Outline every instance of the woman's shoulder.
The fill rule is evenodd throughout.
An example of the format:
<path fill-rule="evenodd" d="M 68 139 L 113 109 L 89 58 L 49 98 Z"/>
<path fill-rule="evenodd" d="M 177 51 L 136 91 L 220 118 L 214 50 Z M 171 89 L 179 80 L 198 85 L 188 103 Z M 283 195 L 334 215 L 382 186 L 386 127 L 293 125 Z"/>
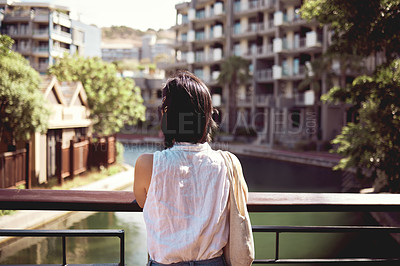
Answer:
<path fill-rule="evenodd" d="M 232 161 L 236 162 L 240 162 L 237 156 L 233 153 L 229 151 L 222 150 L 218 150 L 218 152 L 224 153 L 225 155 L 230 157 Z"/>
<path fill-rule="evenodd" d="M 143 153 L 145 154 L 141 154 L 137 159 L 135 165 L 136 168 L 137 166 L 145 168 L 152 167 L 153 163 L 153 161 L 154 155 L 149 153 Z"/>

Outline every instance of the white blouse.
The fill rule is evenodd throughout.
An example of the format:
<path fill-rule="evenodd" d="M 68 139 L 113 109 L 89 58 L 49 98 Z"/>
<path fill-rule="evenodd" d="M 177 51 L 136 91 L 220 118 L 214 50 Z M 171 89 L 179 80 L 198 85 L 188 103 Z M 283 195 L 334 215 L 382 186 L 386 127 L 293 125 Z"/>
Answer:
<path fill-rule="evenodd" d="M 168 264 L 184 261 L 202 260 L 209 259 L 222 255 L 222 249 L 227 243 L 229 231 L 228 216 L 228 211 L 229 188 L 230 184 L 224 160 L 219 152 L 212 150 L 208 143 L 201 144 L 177 143 L 170 149 L 154 152 L 152 177 L 143 212 L 146 225 L 148 250 L 150 257 L 159 263 Z"/>

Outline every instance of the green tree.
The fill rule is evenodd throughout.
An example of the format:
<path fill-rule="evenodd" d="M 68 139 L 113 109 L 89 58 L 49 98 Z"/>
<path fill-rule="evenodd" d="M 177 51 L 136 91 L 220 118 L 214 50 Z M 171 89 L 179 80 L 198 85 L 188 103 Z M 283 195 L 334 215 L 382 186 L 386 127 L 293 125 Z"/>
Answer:
<path fill-rule="evenodd" d="M 125 125 L 134 125 L 140 120 L 144 120 L 145 107 L 143 105 L 143 100 L 140 93 L 140 88 L 135 85 L 132 79 L 119 77 L 116 66 L 111 63 L 107 63 L 98 58 L 86 58 L 78 56 L 66 56 L 58 60 L 55 65 L 50 67 L 49 73 L 56 76 L 59 80 L 66 81 L 81 81 L 84 87 L 88 97 L 88 102 L 93 123 L 94 132 L 100 135 L 107 135 L 117 132 Z"/>
<path fill-rule="evenodd" d="M 384 63 L 376 68 L 374 74 L 358 76 L 351 84 L 345 84 L 341 82 L 321 98 L 326 101 L 352 104 L 359 116 L 358 120 L 345 126 L 333 142 L 337 147 L 337 152 L 344 157 L 335 169 L 344 169 L 355 168 L 360 178 L 364 180 L 372 180 L 377 190 L 386 190 L 392 192 L 400 192 L 400 141 L 398 137 L 400 132 L 399 112 L 400 108 L 400 73 L 399 69 L 400 61 L 394 58 L 399 57 L 400 33 L 400 28 L 395 25 L 400 25 L 400 0 L 373 0 L 369 1 L 355 0 L 351 1 L 331 0 L 312 0 L 307 2 L 301 7 L 302 15 L 308 19 L 315 19 L 323 24 L 329 24 L 333 31 L 332 44 L 327 51 L 332 53 L 353 54 L 360 56 L 369 56 L 373 55 L 377 58 L 382 57 Z"/>
<path fill-rule="evenodd" d="M 336 87 L 330 90 L 328 94 L 323 97 L 325 99 L 346 102 L 353 104 L 358 111 L 359 117 L 359 121 L 353 123 L 349 123 L 343 129 L 341 134 L 334 139 L 333 143 L 338 145 L 337 151 L 341 154 L 345 156 L 340 162 L 336 169 L 343 169 L 356 167 L 358 176 L 363 179 L 369 179 L 375 181 L 375 187 L 380 190 L 387 190 L 391 192 L 400 192 L 400 60 L 395 60 L 388 66 L 380 66 L 373 76 L 366 75 L 357 77 L 352 84 L 344 88 Z"/>
<path fill-rule="evenodd" d="M 39 91 L 40 80 L 40 76 L 34 69 L 30 67 L 29 62 L 19 54 L 12 51 L 11 47 L 13 43 L 12 39 L 5 35 L 0 35 L 0 140 L 8 144 L 10 149 L 15 145 L 16 141 L 25 141 L 29 139 L 31 134 L 35 132 L 46 132 L 48 120 L 50 112 L 45 108 L 43 94 Z"/>
<path fill-rule="evenodd" d="M 368 56 L 382 52 L 389 63 L 398 56 L 398 47 L 400 47 L 399 29 L 400 21 L 400 0 L 371 0 L 367 1 L 361 0 L 354 0 L 350 1 L 340 0 L 310 0 L 305 2 L 301 9 L 302 17 L 310 20 L 315 19 L 322 25 L 329 25 L 333 32 L 332 39 L 332 43 L 328 50 L 337 53 L 355 54 L 359 55 Z"/>
<path fill-rule="evenodd" d="M 223 61 L 221 65 L 221 70 L 220 74 L 218 78 L 218 83 L 222 86 L 228 85 L 229 91 L 228 114 L 229 119 L 228 122 L 228 129 L 230 133 L 234 130 L 237 118 L 237 91 L 239 86 L 247 84 L 248 80 L 250 79 L 249 68 L 249 62 L 241 57 L 237 56 L 231 56 Z"/>

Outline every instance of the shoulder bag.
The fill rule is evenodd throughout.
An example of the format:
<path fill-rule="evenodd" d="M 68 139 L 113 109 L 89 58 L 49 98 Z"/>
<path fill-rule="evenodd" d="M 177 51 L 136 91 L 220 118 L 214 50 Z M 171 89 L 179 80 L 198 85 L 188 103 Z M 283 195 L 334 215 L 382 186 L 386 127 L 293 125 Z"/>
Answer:
<path fill-rule="evenodd" d="M 230 206 L 229 233 L 229 237 L 228 242 L 224 249 L 224 253 L 226 261 L 229 266 L 247 266 L 252 264 L 255 255 L 254 248 L 254 244 L 251 224 L 247 208 L 248 189 L 244 178 L 239 160 L 232 154 L 230 152 L 220 151 L 221 154 L 225 161 L 230 182 L 230 191 L 229 202 Z"/>

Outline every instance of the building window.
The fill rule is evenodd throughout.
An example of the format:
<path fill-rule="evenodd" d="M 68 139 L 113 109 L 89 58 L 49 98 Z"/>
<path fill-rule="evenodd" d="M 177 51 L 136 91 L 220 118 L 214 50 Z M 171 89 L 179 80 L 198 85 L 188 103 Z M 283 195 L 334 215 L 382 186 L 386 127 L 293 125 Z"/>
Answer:
<path fill-rule="evenodd" d="M 241 26 L 240 22 L 235 22 L 234 27 L 234 34 L 240 34 L 241 32 Z"/>
<path fill-rule="evenodd" d="M 299 110 L 292 110 L 290 114 L 290 116 L 291 124 L 292 128 L 299 128 L 300 126 L 300 121 L 301 121 L 300 117 L 301 115 Z"/>

